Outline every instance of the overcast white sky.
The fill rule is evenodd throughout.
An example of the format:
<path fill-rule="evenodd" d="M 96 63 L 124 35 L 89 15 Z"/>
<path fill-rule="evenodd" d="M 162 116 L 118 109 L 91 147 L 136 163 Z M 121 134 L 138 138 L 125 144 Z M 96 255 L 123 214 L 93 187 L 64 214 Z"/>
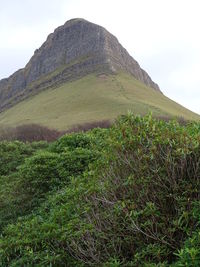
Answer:
<path fill-rule="evenodd" d="M 120 42 L 139 63 L 143 69 L 147 71 L 154 81 L 158 83 L 164 94 L 174 100 L 195 112 L 200 113 L 200 12 L 200 0 L 5 0 L 0 0 L 0 79 L 8 76 L 18 69 L 24 67 L 32 55 L 35 49 L 39 48 L 46 39 L 47 35 L 52 32 L 57 27 L 63 24 L 69 19 L 80 17 L 103 26 L 118 38 Z"/>

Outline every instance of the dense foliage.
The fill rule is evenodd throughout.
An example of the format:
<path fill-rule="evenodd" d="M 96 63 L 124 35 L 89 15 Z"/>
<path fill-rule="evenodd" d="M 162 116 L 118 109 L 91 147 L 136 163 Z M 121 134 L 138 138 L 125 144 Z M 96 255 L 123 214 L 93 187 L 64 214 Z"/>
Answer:
<path fill-rule="evenodd" d="M 103 266 L 200 266 L 200 124 L 195 122 L 183 126 L 175 121 L 164 122 L 163 120 L 154 119 L 150 116 L 140 117 L 129 114 L 120 118 L 110 129 L 94 129 L 85 133 L 77 133 L 65 135 L 56 141 L 49 144 L 44 142 L 36 143 L 5 142 L 0 143 L 1 160 L 0 165 L 0 210 L 0 266 Z"/>

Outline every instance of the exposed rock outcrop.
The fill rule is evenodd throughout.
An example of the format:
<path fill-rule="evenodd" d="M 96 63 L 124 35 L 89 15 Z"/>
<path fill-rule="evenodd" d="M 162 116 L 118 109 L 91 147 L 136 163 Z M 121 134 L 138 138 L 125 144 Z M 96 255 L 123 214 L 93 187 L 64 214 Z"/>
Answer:
<path fill-rule="evenodd" d="M 36 50 L 33 56 L 25 67 L 24 69 L 19 70 L 8 78 L 0 81 L 0 111 L 1 111 L 11 106 L 30 95 L 49 87 L 66 81 L 78 78 L 92 72 L 116 72 L 120 70 L 126 71 L 145 84 L 159 91 L 158 85 L 153 82 L 149 76 L 119 43 L 116 37 L 111 34 L 104 28 L 95 24 L 89 22 L 83 19 L 72 19 L 56 29 L 53 33 L 49 35 L 45 43 L 40 48 Z"/>

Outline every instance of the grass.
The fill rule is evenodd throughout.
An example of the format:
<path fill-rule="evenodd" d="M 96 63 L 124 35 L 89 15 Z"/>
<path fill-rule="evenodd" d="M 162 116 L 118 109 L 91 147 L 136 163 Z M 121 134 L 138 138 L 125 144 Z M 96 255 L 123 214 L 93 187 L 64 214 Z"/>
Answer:
<path fill-rule="evenodd" d="M 150 111 L 156 116 L 166 116 L 183 117 L 190 120 L 199 120 L 200 116 L 190 111 L 156 91 L 146 86 L 129 75 L 124 73 L 120 73 L 116 75 L 103 75 L 91 74 L 75 81 L 66 83 L 53 89 L 49 89 L 27 99 L 0 114 L 0 127 L 15 126 L 25 124 L 35 123 L 62 130 L 68 129 L 74 125 L 89 122 L 93 122 L 103 120 L 114 120 L 119 114 L 124 114 L 129 110 L 136 114 L 145 114 Z"/>

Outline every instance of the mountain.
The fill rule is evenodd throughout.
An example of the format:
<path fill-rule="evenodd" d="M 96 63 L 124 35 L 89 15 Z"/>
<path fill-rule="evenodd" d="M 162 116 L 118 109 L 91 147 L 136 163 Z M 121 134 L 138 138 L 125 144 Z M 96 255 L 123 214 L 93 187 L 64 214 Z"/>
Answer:
<path fill-rule="evenodd" d="M 139 65 L 119 43 L 117 39 L 104 28 L 95 24 L 89 22 L 83 19 L 72 19 L 56 29 L 53 33 L 49 35 L 45 43 L 40 48 L 36 50 L 33 56 L 25 67 L 25 68 L 18 71 L 6 79 L 0 80 L 0 97 L 1 101 L 0 106 L 1 110 L 19 101 L 23 98 L 27 96 L 30 92 L 35 93 L 42 88 L 51 86 L 57 83 L 68 81 L 95 71 L 100 71 L 114 73 L 120 69 L 125 71 L 133 75 L 137 79 L 157 90 L 159 90 L 158 86 L 151 79 L 145 71 L 141 69 Z M 44 82 L 37 84 L 36 81 L 47 75 Z"/>
<path fill-rule="evenodd" d="M 109 106 L 113 105 L 114 112 L 109 117 L 109 108 L 101 110 L 102 114 L 107 109 L 107 118 L 113 117 L 129 109 L 135 108 L 137 112 L 142 113 L 147 111 L 147 109 L 157 110 L 159 114 L 170 114 L 174 116 L 182 116 L 186 118 L 197 118 L 198 116 L 173 102 L 174 107 L 169 106 L 165 109 L 159 99 L 164 99 L 169 103 L 173 103 L 163 95 L 158 86 L 121 45 L 115 37 L 102 27 L 82 19 L 72 19 L 56 29 L 53 33 L 50 34 L 44 44 L 38 49 L 37 49 L 25 68 L 19 70 L 9 77 L 0 81 L 0 112 L 0 124 L 14 124 L 30 122 L 40 122 L 42 114 L 46 123 L 47 107 L 54 110 L 54 100 L 51 107 L 44 103 L 42 107 L 39 102 L 43 98 L 47 100 L 53 88 L 59 96 L 59 87 L 65 86 L 65 88 L 72 87 L 66 94 L 60 96 L 62 98 L 57 102 L 64 101 L 64 109 L 57 109 L 55 115 L 59 121 L 66 113 L 70 117 L 70 112 L 75 114 L 73 122 L 82 122 L 78 120 L 79 113 L 84 114 L 87 109 L 102 98 L 104 103 Z M 74 106 L 81 104 L 81 100 L 88 98 L 86 103 L 79 112 L 74 110 Z M 87 90 L 81 90 L 81 83 L 84 84 L 85 79 L 88 81 Z M 73 98 L 80 101 L 73 104 L 67 94 L 73 94 Z M 78 86 L 81 91 L 77 96 L 75 89 L 78 80 L 81 82 Z M 91 96 L 87 94 L 95 94 L 100 99 L 92 99 L 93 103 L 89 101 Z M 141 95 L 143 91 L 141 88 L 145 89 L 145 100 Z M 95 87 L 99 85 L 101 89 L 98 93 Z M 123 78 L 127 75 L 129 83 L 126 87 L 127 80 Z M 39 113 L 32 117 L 36 108 Z M 95 107 L 90 109 L 90 113 L 95 112 Z M 135 89 L 141 90 L 135 95 Z M 94 118 L 87 116 L 88 120 Z M 105 96 L 110 93 L 109 97 Z M 96 76 L 96 80 L 92 79 Z M 89 88 L 93 88 L 92 92 Z M 138 107 L 138 102 L 141 107 Z M 110 86 L 107 85 L 111 82 Z"/>

